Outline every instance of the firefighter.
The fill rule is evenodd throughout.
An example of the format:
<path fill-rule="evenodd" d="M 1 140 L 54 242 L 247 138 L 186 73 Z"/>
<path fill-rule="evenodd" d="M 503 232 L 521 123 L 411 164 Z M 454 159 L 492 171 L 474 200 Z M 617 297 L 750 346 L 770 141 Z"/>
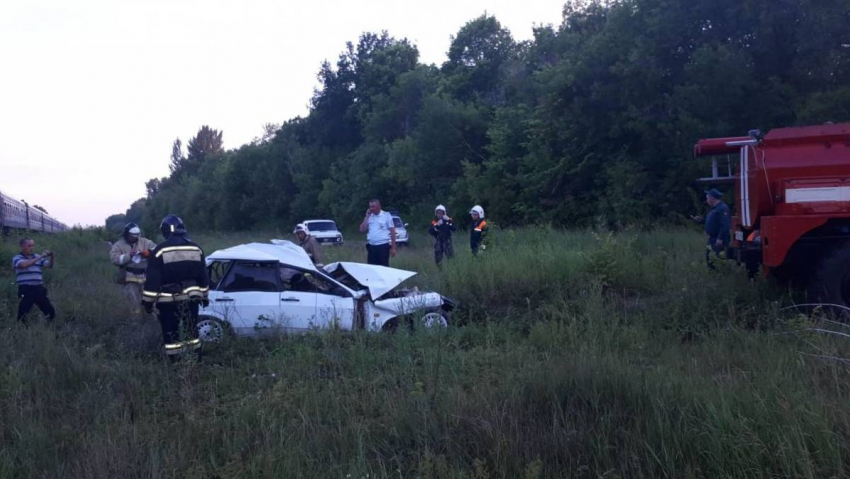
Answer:
<path fill-rule="evenodd" d="M 117 266 L 116 281 L 122 288 L 123 293 L 129 304 L 132 316 L 137 318 L 141 313 L 142 292 L 145 280 L 145 272 L 150 252 L 157 245 L 152 241 L 141 236 L 141 230 L 136 223 L 130 222 L 125 225 L 120 239 L 111 246 L 110 259 L 113 265 Z"/>
<path fill-rule="evenodd" d="M 428 231 L 435 239 L 434 252 L 435 263 L 440 267 L 443 257 L 449 258 L 453 258 L 453 248 L 452 239 L 453 233 L 456 229 L 453 219 L 447 215 L 446 208 L 442 205 L 438 205 L 435 209 L 435 216 Z"/>
<path fill-rule="evenodd" d="M 730 241 L 730 234 L 731 224 L 730 211 L 728 207 L 722 200 L 722 193 L 716 189 L 713 188 L 705 191 L 706 201 L 710 208 L 709 212 L 705 218 L 699 217 L 693 217 L 696 222 L 704 222 L 704 228 L 707 238 L 707 242 L 705 254 L 706 264 L 709 269 L 714 270 L 715 266 L 714 263 L 715 259 L 725 259 L 725 250 L 729 247 Z"/>
<path fill-rule="evenodd" d="M 489 228 L 485 219 L 483 207 L 476 205 L 469 211 L 472 219 L 472 228 L 470 238 L 470 245 L 473 255 L 477 255 L 479 251 L 483 251 L 486 250 L 487 244 L 487 235 Z"/>
<path fill-rule="evenodd" d="M 183 352 L 196 351 L 199 359 L 201 354 L 201 344 L 196 327 L 200 305 L 208 306 L 208 279 L 203 250 L 186 236 L 187 232 L 181 219 L 175 215 L 168 215 L 162 221 L 160 228 L 165 241 L 151 251 L 143 294 L 143 304 L 147 312 L 151 313 L 155 305 L 162 330 L 165 353 L 173 363 Z"/>
<path fill-rule="evenodd" d="M 297 224 L 293 232 L 297 237 L 299 246 L 303 248 L 318 269 L 323 267 L 323 259 L 321 247 L 313 236 L 309 234 L 308 228 L 303 224 Z"/>

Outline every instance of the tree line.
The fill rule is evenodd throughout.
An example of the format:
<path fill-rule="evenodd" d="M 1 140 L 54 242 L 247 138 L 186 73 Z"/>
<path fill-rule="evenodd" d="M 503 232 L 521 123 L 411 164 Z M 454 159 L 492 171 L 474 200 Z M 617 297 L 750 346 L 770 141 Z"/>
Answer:
<path fill-rule="evenodd" d="M 450 214 L 462 217 L 473 204 L 480 204 L 501 225 L 542 224 L 580 226 L 601 221 L 614 225 L 675 221 L 700 206 L 702 192 L 693 179 L 704 175 L 708 166 L 692 159 L 692 146 L 699 137 L 743 135 L 750 129 L 850 120 L 850 4 L 845 0 L 571 0 L 564 5 L 561 25 L 535 27 L 532 40 L 516 41 L 494 16 L 483 15 L 468 22 L 451 38 L 447 59 L 442 65 L 422 64 L 416 45 L 385 32 L 363 34 L 356 43 L 349 42 L 336 61 L 322 63 L 308 115 L 264 127 L 262 136 L 236 149 L 223 149 L 222 132 L 204 125 L 184 148 L 179 139 L 174 142 L 169 177 L 147 181 L 147 196 L 133 203 L 126 213 L 108 218 L 108 228 L 134 220 L 152 232 L 162 217 L 175 212 L 196 228 L 233 230 L 260 227 L 284 228 L 307 217 L 330 217 L 347 227 L 358 221 L 371 196 L 413 217 L 431 217 L 435 204 L 447 204 Z"/>

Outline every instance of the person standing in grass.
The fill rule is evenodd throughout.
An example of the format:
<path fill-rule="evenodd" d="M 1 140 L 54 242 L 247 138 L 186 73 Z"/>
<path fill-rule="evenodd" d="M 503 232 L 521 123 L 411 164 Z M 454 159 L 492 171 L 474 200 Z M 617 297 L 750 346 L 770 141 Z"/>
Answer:
<path fill-rule="evenodd" d="M 456 231 L 456 227 L 451 217 L 447 216 L 446 208 L 442 205 L 438 205 L 435 210 L 435 216 L 429 229 L 429 234 L 435 238 L 434 253 L 435 263 L 440 267 L 443 257 L 449 258 L 453 258 L 453 247 L 452 240 L 453 232 Z"/>
<path fill-rule="evenodd" d="M 715 259 L 724 259 L 723 254 L 729 245 L 731 237 L 731 224 L 730 211 L 728 207 L 722 200 L 722 193 L 716 189 L 712 189 L 705 191 L 706 201 L 710 208 L 708 215 L 704 218 L 700 216 L 691 216 L 694 221 L 705 224 L 704 230 L 707 237 L 707 244 L 705 254 L 705 259 L 707 267 L 712 270 L 716 269 L 714 263 Z"/>
<path fill-rule="evenodd" d="M 469 211 L 472 219 L 472 227 L 470 237 L 470 245 L 473 255 L 477 255 L 479 251 L 483 251 L 486 250 L 487 244 L 487 235 L 489 227 L 485 219 L 484 209 L 479 205 L 476 205 Z"/>
<path fill-rule="evenodd" d="M 389 266 L 389 258 L 396 256 L 396 232 L 392 216 L 389 212 L 382 211 L 380 201 L 377 199 L 370 200 L 366 215 L 359 228 L 361 233 L 367 233 L 367 263 L 373 265 Z"/>
<path fill-rule="evenodd" d="M 187 232 L 182 220 L 177 215 L 168 215 L 162 221 L 160 228 L 165 241 L 157 246 L 151 253 L 151 257 L 147 270 L 142 299 L 146 312 L 152 313 L 155 305 L 161 326 L 165 353 L 173 363 L 183 354 L 194 351 L 200 359 L 202 345 L 198 335 L 197 325 L 200 306 L 208 306 L 209 280 L 205 263 L 203 250 L 187 237 Z"/>
<path fill-rule="evenodd" d="M 55 318 L 56 312 L 47 295 L 47 291 L 43 283 L 43 268 L 53 268 L 55 260 L 55 252 L 48 250 L 40 254 L 34 253 L 35 244 L 32 238 L 24 238 L 19 243 L 21 249 L 19 254 L 12 259 L 12 267 L 16 275 L 16 282 L 18 287 L 19 305 L 17 318 L 22 323 L 34 304 L 38 307 L 50 322 Z"/>
<path fill-rule="evenodd" d="M 122 292 L 128 302 L 133 318 L 141 315 L 142 292 L 146 277 L 145 275 L 150 251 L 157 246 L 154 242 L 141 236 L 140 226 L 132 222 L 125 225 L 120 239 L 112 245 L 110 252 L 110 260 L 118 269 L 115 281 L 122 286 Z"/>
<path fill-rule="evenodd" d="M 323 257 L 321 247 L 313 236 L 309 234 L 309 231 L 305 224 L 297 224 L 294 230 L 299 246 L 301 246 L 308 255 L 317 268 L 323 268 Z"/>

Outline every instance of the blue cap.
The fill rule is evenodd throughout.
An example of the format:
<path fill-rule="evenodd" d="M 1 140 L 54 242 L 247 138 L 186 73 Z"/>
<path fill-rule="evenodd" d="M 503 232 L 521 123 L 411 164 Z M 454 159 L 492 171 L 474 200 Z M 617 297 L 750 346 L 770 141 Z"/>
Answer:
<path fill-rule="evenodd" d="M 713 197 L 716 199 L 721 199 L 723 195 L 720 191 L 714 188 L 705 191 L 704 193 Z"/>

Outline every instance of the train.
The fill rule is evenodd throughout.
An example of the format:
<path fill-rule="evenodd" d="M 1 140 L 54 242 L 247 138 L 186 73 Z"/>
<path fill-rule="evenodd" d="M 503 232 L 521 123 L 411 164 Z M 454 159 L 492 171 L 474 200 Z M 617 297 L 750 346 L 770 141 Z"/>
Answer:
<path fill-rule="evenodd" d="M 0 231 L 7 233 L 12 229 L 17 229 L 35 231 L 46 233 L 57 233 L 69 230 L 68 226 L 52 217 L 46 213 L 29 205 L 25 201 L 20 201 L 0 191 Z"/>

